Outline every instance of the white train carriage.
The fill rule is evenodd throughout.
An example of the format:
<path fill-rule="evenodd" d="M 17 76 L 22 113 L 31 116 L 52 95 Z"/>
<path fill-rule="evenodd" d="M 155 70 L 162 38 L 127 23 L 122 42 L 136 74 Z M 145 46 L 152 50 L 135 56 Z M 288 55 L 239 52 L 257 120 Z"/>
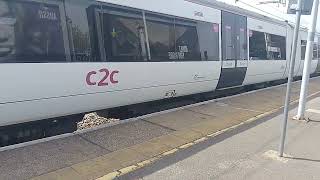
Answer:
<path fill-rule="evenodd" d="M 284 72 L 287 65 L 287 61 L 286 60 L 289 53 L 286 48 L 286 42 L 287 26 L 284 21 L 282 24 L 273 22 L 270 22 L 248 17 L 249 41 L 249 58 L 250 58 L 247 72 L 246 77 L 244 83 L 245 85 L 250 84 L 262 82 L 266 82 L 270 81 L 284 78 Z"/>
<path fill-rule="evenodd" d="M 296 66 L 298 66 L 298 73 L 297 71 L 295 75 L 298 76 L 302 76 L 304 64 L 305 55 L 306 51 L 307 39 L 308 34 L 306 29 L 305 31 L 300 31 L 300 37 L 298 40 L 298 47 L 301 47 L 297 49 L 297 58 L 296 56 L 297 61 Z M 315 72 L 318 64 L 319 55 L 320 49 L 318 49 L 319 44 L 318 41 L 318 36 L 316 36 L 314 40 L 315 42 L 313 46 L 313 50 L 312 57 L 311 66 L 310 72 Z"/>
<path fill-rule="evenodd" d="M 205 92 L 286 78 L 290 53 L 292 30 L 287 23 L 279 21 L 217 2 L 174 0 L 166 1 L 128 0 L 102 0 L 98 1 L 88 0 L 0 0 L 0 80 L 2 84 L 0 88 L 0 126 L 4 126 L 33 121 L 82 113 L 168 98 Z M 317 52 L 312 64 L 312 73 L 320 69 Z M 295 74 L 300 75 L 302 61 L 298 60 Z M 318 53 L 318 44 L 315 49 Z M 301 35 L 302 42 L 305 38 Z"/>

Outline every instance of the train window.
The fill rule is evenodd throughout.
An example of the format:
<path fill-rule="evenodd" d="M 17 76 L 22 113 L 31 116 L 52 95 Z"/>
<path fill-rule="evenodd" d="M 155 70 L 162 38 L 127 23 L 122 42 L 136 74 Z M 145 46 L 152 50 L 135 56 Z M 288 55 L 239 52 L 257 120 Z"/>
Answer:
<path fill-rule="evenodd" d="M 301 60 L 304 60 L 305 58 L 306 49 L 307 41 L 305 40 L 301 40 Z"/>
<path fill-rule="evenodd" d="M 0 33 L 0 62 L 5 63 L 23 63 L 58 62 L 66 61 L 63 30 L 61 23 L 61 4 L 48 3 L 43 3 L 28 1 L 6 1 L 0 0 L 0 22 L 1 26 Z"/>
<path fill-rule="evenodd" d="M 205 22 L 198 22 L 197 28 L 199 36 L 199 42 L 201 55 L 201 59 L 207 61 L 207 60 L 212 61 L 219 61 L 219 25 Z"/>
<path fill-rule="evenodd" d="M 317 48 L 317 43 L 314 43 L 313 46 L 313 54 L 312 59 L 314 59 L 314 60 L 318 58 L 318 48 L 317 50 L 318 46 Z"/>
<path fill-rule="evenodd" d="M 250 31 L 250 37 L 249 42 L 250 46 L 249 51 L 250 59 L 255 60 L 286 60 L 286 38 L 282 36 L 255 31 Z"/>
<path fill-rule="evenodd" d="M 271 34 L 264 33 L 266 34 L 267 46 L 267 56 L 269 60 L 285 60 L 286 58 L 286 41 L 285 37 Z"/>
<path fill-rule="evenodd" d="M 104 44 L 106 54 L 107 58 L 107 61 L 119 62 L 124 61 L 146 61 L 147 59 L 146 39 L 145 34 L 145 30 L 142 16 L 142 12 L 122 11 L 118 9 L 115 10 L 103 9 L 104 11 L 102 15 L 102 25 Z"/>
<path fill-rule="evenodd" d="M 251 60 L 267 60 L 266 42 L 265 37 L 265 33 L 261 32 L 255 31 L 250 30 L 249 35 L 249 55 Z"/>
<path fill-rule="evenodd" d="M 200 55 L 199 43 L 198 39 L 197 30 L 197 25 L 196 23 L 183 20 L 179 20 L 172 18 L 164 16 L 160 16 L 152 14 L 146 14 L 146 20 L 148 32 L 150 51 L 151 57 L 151 61 L 177 61 L 175 60 L 184 61 L 194 61 L 201 60 Z"/>
<path fill-rule="evenodd" d="M 95 12 L 101 7 L 97 3 L 95 4 L 86 0 L 65 0 L 66 15 L 67 19 L 67 23 L 71 56 L 72 61 L 77 62 L 88 62 L 101 61 L 100 53 L 98 44 L 98 40 L 96 26 L 96 19 Z"/>
<path fill-rule="evenodd" d="M 154 15 L 147 14 L 147 25 L 149 42 L 151 58 L 151 61 L 166 61 L 169 59 L 174 59 L 175 51 L 175 44 L 174 23 L 174 19 L 171 18 L 161 17 Z"/>
<path fill-rule="evenodd" d="M 178 56 L 180 60 L 189 61 L 200 60 L 200 54 L 198 37 L 197 32 L 197 24 L 192 22 L 180 21 L 176 20 L 175 23 L 175 52 L 181 53 L 181 56 Z"/>
<path fill-rule="evenodd" d="M 306 51 L 307 41 L 305 40 L 301 40 L 301 60 L 304 60 L 306 55 Z M 318 46 L 317 48 L 318 44 L 316 43 L 314 43 L 313 46 L 313 50 L 312 59 L 317 59 L 318 57 Z"/>

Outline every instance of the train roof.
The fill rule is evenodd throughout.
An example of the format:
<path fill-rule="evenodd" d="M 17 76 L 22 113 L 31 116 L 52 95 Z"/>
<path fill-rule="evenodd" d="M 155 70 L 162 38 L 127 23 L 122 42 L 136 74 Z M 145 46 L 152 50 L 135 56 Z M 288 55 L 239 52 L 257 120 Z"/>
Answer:
<path fill-rule="evenodd" d="M 229 4 L 228 4 L 224 2 L 213 0 L 183 0 L 189 2 L 205 6 L 213 8 L 216 8 L 221 10 L 228 11 L 241 15 L 247 16 L 253 18 L 260 19 L 258 20 L 268 21 L 268 22 L 277 24 L 285 26 L 288 24 L 292 26 L 294 26 L 294 23 L 286 21 L 286 20 L 281 21 L 281 20 L 267 16 L 251 11 L 245 9 L 240 7 Z M 302 31 L 306 31 L 308 30 L 307 27 L 300 26 L 300 30 Z"/>
<path fill-rule="evenodd" d="M 271 17 L 267 16 L 251 11 L 244 9 L 240 7 L 225 3 L 220 1 L 212 0 L 183 0 L 186 1 L 191 2 L 197 4 L 205 6 L 222 10 L 227 11 L 241 15 L 242 15 L 270 22 L 283 25 L 287 25 L 286 21 L 282 21 Z"/>
<path fill-rule="evenodd" d="M 177 4 L 174 4 L 178 6 L 179 6 L 180 2 L 182 5 L 184 1 L 195 5 L 201 6 L 198 8 L 205 7 L 211 9 L 227 11 L 233 13 L 245 16 L 270 23 L 275 24 L 282 26 L 286 26 L 289 25 L 294 28 L 294 23 L 290 22 L 287 20 L 281 20 L 252 11 L 234 5 L 219 1 L 215 0 L 175 0 Z M 149 6 L 149 5 L 145 4 L 144 0 L 140 0 L 135 2 L 131 2 L 131 0 L 96 0 L 99 2 L 104 2 L 121 5 L 123 6 L 127 6 L 140 9 L 148 10 Z M 162 9 L 161 10 L 157 7 L 151 10 L 157 12 L 167 14 L 171 14 L 174 10 L 171 9 L 173 8 L 177 8 L 171 6 L 169 11 Z M 306 32 L 308 29 L 304 26 L 300 26 L 300 31 L 302 31 Z M 213 12 L 209 14 L 212 18 L 216 12 Z M 210 13 L 210 10 L 205 10 Z M 318 31 L 316 34 L 319 35 Z M 185 18 L 189 18 L 191 17 L 187 17 Z M 205 20 L 206 21 L 209 19 Z"/>

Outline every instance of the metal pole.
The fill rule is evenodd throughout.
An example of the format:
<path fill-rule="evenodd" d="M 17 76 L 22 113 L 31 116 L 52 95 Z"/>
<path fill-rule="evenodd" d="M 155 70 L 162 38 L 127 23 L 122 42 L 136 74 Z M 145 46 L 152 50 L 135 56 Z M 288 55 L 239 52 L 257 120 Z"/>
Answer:
<path fill-rule="evenodd" d="M 314 0 L 311 16 L 312 16 L 312 20 L 309 28 L 308 35 L 306 50 L 306 55 L 305 59 L 304 66 L 302 81 L 300 95 L 298 111 L 298 115 L 294 118 L 300 120 L 305 120 L 305 111 L 307 95 L 309 82 L 310 74 L 310 68 L 311 62 L 313 55 L 313 48 L 315 33 L 317 19 L 318 13 L 319 0 Z"/>
<path fill-rule="evenodd" d="M 279 156 L 283 158 L 283 154 L 285 141 L 287 126 L 288 115 L 290 99 L 291 99 L 291 88 L 294 71 L 295 62 L 297 45 L 298 37 L 300 26 L 301 13 L 302 5 L 302 0 L 298 0 L 298 6 L 296 10 L 296 22 L 294 31 L 293 42 L 291 53 L 290 63 L 289 68 L 288 80 L 287 87 L 285 103 L 284 110 L 284 117 L 283 122 L 281 128 L 281 140 L 279 148 Z"/>

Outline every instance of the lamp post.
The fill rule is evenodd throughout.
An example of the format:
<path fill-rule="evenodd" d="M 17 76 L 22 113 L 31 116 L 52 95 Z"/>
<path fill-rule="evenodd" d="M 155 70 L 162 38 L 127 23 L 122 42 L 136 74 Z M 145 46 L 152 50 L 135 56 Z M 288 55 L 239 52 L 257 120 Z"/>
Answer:
<path fill-rule="evenodd" d="M 296 20 L 293 38 L 293 43 L 291 52 L 291 56 L 289 68 L 288 80 L 287 87 L 285 103 L 284 110 L 284 115 L 283 122 L 281 128 L 281 139 L 279 149 L 279 156 L 282 157 L 283 157 L 284 148 L 286 133 L 287 128 L 287 124 L 289 109 L 290 102 L 291 96 L 291 90 L 292 82 L 294 71 L 295 61 L 296 57 L 296 53 L 298 37 L 300 27 L 300 23 L 302 7 L 302 0 L 298 0 L 298 3 L 296 11 Z"/>

